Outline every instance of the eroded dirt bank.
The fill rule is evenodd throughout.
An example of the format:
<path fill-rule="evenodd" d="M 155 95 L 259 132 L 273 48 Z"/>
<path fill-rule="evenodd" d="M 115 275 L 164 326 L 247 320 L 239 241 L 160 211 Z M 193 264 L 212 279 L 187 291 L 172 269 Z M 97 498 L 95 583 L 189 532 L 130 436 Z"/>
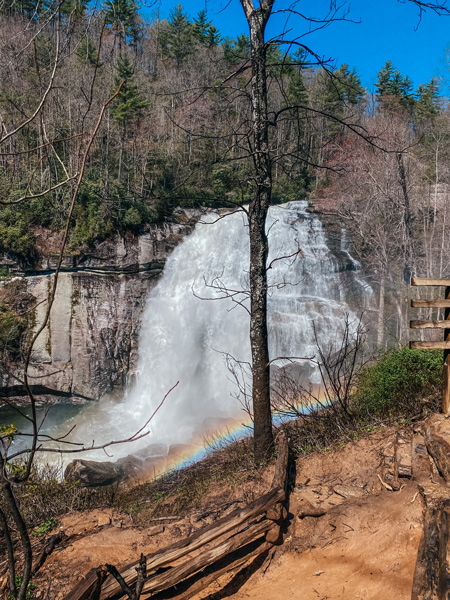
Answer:
<path fill-rule="evenodd" d="M 392 475 L 391 456 L 397 433 L 393 428 L 378 431 L 338 449 L 314 454 L 296 461 L 295 485 L 290 496 L 289 523 L 283 545 L 261 563 L 251 564 L 243 572 L 222 577 L 211 587 L 194 598 L 220 598 L 229 597 L 268 600 L 291 598 L 335 600 L 394 598 L 400 600 L 410 598 L 414 571 L 423 523 L 423 501 L 414 478 L 400 477 L 398 490 L 389 490 Z M 149 553 L 167 545 L 225 514 L 240 504 L 245 504 L 266 490 L 274 469 L 269 467 L 244 484 L 219 483 L 211 488 L 195 511 L 187 515 L 149 518 L 145 524 L 136 525 L 141 519 L 109 510 L 69 514 L 60 520 L 60 525 L 70 537 L 67 544 L 51 555 L 36 580 L 38 597 L 60 599 L 92 568 L 107 562 L 120 566 L 136 559 L 141 552 Z M 407 449 L 413 436 L 411 432 L 400 435 L 400 443 Z M 411 458 L 405 450 L 402 467 L 407 475 Z M 302 516 L 311 512 L 319 516 Z"/>

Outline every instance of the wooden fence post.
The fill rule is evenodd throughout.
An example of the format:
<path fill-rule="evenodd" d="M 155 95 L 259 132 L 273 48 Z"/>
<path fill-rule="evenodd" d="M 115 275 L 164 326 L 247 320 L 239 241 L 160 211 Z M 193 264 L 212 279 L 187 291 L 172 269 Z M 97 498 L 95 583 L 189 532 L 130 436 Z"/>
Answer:
<path fill-rule="evenodd" d="M 442 410 L 443 414 L 448 415 L 450 414 L 450 396 L 449 373 L 449 364 L 450 350 L 446 349 L 444 351 L 443 378 L 443 387 Z M 450 341 L 450 328 L 444 330 L 444 341 Z M 450 299 L 450 287 L 447 286 L 445 289 L 445 297 L 447 300 Z M 447 322 L 450 318 L 450 308 L 445 308 L 445 319 Z"/>
<path fill-rule="evenodd" d="M 434 286 L 445 287 L 445 296 L 443 300 L 412 300 L 410 305 L 414 308 L 444 308 L 444 321 L 431 321 L 415 320 L 410 322 L 410 327 L 414 329 L 423 328 L 444 329 L 444 340 L 441 342 L 410 342 L 410 349 L 441 349 L 444 351 L 443 372 L 443 381 L 442 412 L 446 415 L 450 415 L 450 378 L 449 374 L 450 352 L 450 279 L 411 278 L 411 286 Z"/>

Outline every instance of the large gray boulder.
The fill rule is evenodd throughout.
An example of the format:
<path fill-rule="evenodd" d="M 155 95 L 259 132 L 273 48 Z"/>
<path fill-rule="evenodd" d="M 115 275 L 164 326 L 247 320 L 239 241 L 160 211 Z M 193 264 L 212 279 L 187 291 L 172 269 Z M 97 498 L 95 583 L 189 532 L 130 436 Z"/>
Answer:
<path fill-rule="evenodd" d="M 64 474 L 65 481 L 77 481 L 85 487 L 107 486 L 119 482 L 124 478 L 125 474 L 124 470 L 121 465 L 110 462 L 102 462 L 78 459 L 71 462 L 66 468 Z"/>

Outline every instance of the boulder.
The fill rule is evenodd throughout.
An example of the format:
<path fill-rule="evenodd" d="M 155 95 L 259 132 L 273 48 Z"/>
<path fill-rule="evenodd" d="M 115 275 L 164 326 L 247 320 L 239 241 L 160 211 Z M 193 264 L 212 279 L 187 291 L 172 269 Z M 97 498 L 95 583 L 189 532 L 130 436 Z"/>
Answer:
<path fill-rule="evenodd" d="M 129 455 L 118 460 L 115 464 L 122 468 L 126 477 L 135 477 L 142 473 L 144 466 L 144 461 L 132 455 Z"/>
<path fill-rule="evenodd" d="M 69 481 L 79 481 L 84 487 L 94 487 L 110 485 L 119 482 L 125 475 L 124 470 L 121 465 L 110 462 L 102 462 L 78 459 L 71 462 L 66 468 L 64 474 L 64 478 Z"/>

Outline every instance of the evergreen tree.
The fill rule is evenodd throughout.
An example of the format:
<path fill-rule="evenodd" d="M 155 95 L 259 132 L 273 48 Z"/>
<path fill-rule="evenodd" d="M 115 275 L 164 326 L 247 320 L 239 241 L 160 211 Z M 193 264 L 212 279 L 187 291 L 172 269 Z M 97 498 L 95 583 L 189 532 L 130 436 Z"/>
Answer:
<path fill-rule="evenodd" d="M 220 43 L 221 39 L 220 33 L 218 29 L 213 25 L 210 25 L 208 32 L 208 40 L 207 44 L 209 48 L 216 46 Z"/>
<path fill-rule="evenodd" d="M 208 47 L 216 46 L 220 41 L 220 33 L 212 23 L 212 21 L 207 21 L 207 12 L 204 10 L 200 10 L 192 26 L 192 35 L 199 43 Z"/>
<path fill-rule="evenodd" d="M 200 43 L 206 45 L 208 42 L 208 37 L 209 29 L 213 22 L 207 20 L 207 14 L 206 10 L 201 10 L 198 14 L 194 21 L 192 29 L 193 37 Z"/>
<path fill-rule="evenodd" d="M 364 96 L 366 89 L 362 86 L 361 81 L 355 69 L 350 71 L 347 64 L 342 64 L 339 70 L 335 71 L 332 75 L 327 77 L 326 88 L 324 98 L 325 104 L 336 109 L 341 108 L 346 105 L 357 105 Z"/>
<path fill-rule="evenodd" d="M 376 84 L 376 95 L 380 104 L 381 108 L 389 111 L 393 111 L 401 109 L 406 109 L 410 111 L 414 105 L 414 97 L 412 91 L 412 80 L 407 76 L 403 77 L 399 70 L 395 69 L 391 61 L 387 61 L 384 67 L 378 73 L 378 80 Z"/>
<path fill-rule="evenodd" d="M 416 97 L 416 117 L 418 121 L 422 121 L 433 118 L 439 114 L 439 85 L 436 79 L 432 78 L 429 83 L 425 84 L 421 83 L 415 93 Z"/>
<path fill-rule="evenodd" d="M 123 83 L 114 107 L 111 111 L 112 117 L 125 128 L 142 117 L 146 108 L 148 107 L 149 103 L 143 99 L 137 86 L 134 81 L 134 68 L 130 60 L 127 55 L 120 55 L 117 65 L 117 74 L 115 78 L 115 84 L 116 90 L 122 81 Z"/>
<path fill-rule="evenodd" d="M 47 6 L 43 0 L 36 2 L 36 0 L 5 0 L 0 3 L 0 14 L 7 15 L 21 14 L 30 19 L 38 17 L 46 10 Z"/>
<path fill-rule="evenodd" d="M 195 37 L 194 32 L 194 27 L 184 12 L 181 4 L 178 4 L 170 13 L 168 21 L 163 26 L 159 39 L 163 54 L 174 60 L 179 67 L 189 55 L 193 53 Z"/>
<path fill-rule="evenodd" d="M 137 5 L 134 0 L 106 0 L 104 6 L 105 16 L 106 22 L 117 36 L 119 40 L 119 47 L 122 47 L 122 43 L 128 38 L 134 39 L 136 35 Z"/>
<path fill-rule="evenodd" d="M 240 34 L 236 40 L 228 38 L 224 38 L 222 45 L 225 59 L 231 64 L 239 64 L 246 61 L 250 58 L 250 38 L 245 34 Z"/>
<path fill-rule="evenodd" d="M 92 41 L 87 35 L 81 41 L 76 51 L 76 55 L 78 59 L 81 64 L 88 64 L 94 67 L 101 67 L 102 65 L 99 56 L 98 49 Z"/>
<path fill-rule="evenodd" d="M 378 73 L 378 79 L 375 85 L 376 89 L 376 94 L 379 99 L 384 96 L 392 94 L 393 87 L 393 82 L 395 70 L 391 61 L 387 61 L 385 65 Z"/>
<path fill-rule="evenodd" d="M 60 5 L 60 11 L 63 16 L 77 17 L 81 17 L 85 14 L 88 4 L 88 0 L 64 0 Z"/>

